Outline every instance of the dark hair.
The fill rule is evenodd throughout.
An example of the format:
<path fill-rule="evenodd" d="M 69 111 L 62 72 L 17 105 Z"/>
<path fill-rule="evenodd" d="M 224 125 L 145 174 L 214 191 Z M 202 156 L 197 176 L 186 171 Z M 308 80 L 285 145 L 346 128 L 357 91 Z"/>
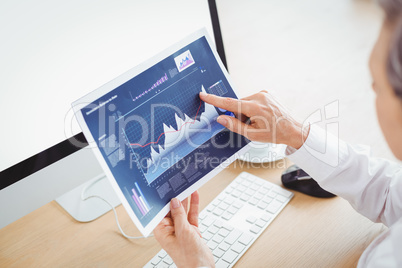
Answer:
<path fill-rule="evenodd" d="M 385 12 L 386 16 L 386 21 L 394 26 L 394 34 L 391 41 L 390 49 L 388 57 L 387 68 L 387 73 L 389 81 L 395 92 L 398 97 L 402 98 L 402 0 L 377 0 Z"/>

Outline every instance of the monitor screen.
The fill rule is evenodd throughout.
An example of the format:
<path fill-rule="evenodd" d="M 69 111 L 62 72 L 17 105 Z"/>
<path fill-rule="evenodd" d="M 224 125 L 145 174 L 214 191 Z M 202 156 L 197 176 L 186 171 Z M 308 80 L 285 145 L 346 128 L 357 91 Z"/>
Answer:
<path fill-rule="evenodd" d="M 162 50 L 168 45 L 196 30 L 204 26 L 212 37 L 213 33 L 208 3 L 206 0 L 197 0 L 189 1 L 181 0 L 165 1 L 161 0 L 143 1 L 109 1 L 105 0 L 89 1 L 74 0 L 68 1 L 32 1 L 0 1 L 0 35 L 6 37 L 0 44 L 0 70 L 2 77 L 0 84 L 2 91 L 0 102 L 3 126 L 7 126 L 7 131 L 0 131 L 0 138 L 3 142 L 0 166 L 0 172 L 73 136 L 81 131 L 70 109 L 72 102 Z"/>

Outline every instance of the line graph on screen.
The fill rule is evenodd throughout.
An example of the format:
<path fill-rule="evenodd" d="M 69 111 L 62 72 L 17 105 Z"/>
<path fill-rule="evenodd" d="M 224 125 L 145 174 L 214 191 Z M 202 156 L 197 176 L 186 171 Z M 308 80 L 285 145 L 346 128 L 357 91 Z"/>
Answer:
<path fill-rule="evenodd" d="M 123 130 L 123 133 L 127 141 L 127 145 L 131 151 L 139 165 L 149 185 L 165 171 L 223 129 L 221 125 L 216 122 L 216 119 L 219 115 L 214 107 L 201 101 L 198 96 L 199 92 L 205 91 L 203 85 L 199 84 L 181 84 L 178 88 L 180 89 L 180 93 L 171 98 L 165 103 L 161 104 L 152 112 L 146 111 L 141 115 L 146 126 L 142 125 L 138 121 L 127 124 Z M 167 92 L 164 94 L 171 94 L 174 92 Z"/>
<path fill-rule="evenodd" d="M 161 133 L 158 137 L 156 141 L 150 142 L 146 144 L 142 145 L 138 143 L 132 143 L 129 145 L 134 146 L 138 146 L 143 148 L 152 144 L 157 144 L 162 136 L 170 133 L 174 133 L 177 132 L 182 131 L 183 127 L 188 124 L 194 124 L 196 123 L 196 119 L 202 104 L 202 101 L 200 101 L 199 107 L 197 111 L 196 115 L 193 121 L 188 121 L 183 123 L 179 129 L 173 131 L 169 131 Z"/>

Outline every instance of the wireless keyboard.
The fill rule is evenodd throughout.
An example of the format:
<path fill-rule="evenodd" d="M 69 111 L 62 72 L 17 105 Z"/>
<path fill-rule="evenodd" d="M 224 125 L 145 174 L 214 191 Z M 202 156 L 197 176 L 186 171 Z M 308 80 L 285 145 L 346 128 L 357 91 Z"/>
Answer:
<path fill-rule="evenodd" d="M 277 185 L 245 172 L 243 172 L 233 180 L 199 215 L 199 229 L 205 242 L 211 250 L 215 259 L 216 267 L 232 267 L 261 234 L 287 204 L 293 196 L 292 192 L 288 191 Z M 161 250 L 143 267 L 176 267 L 173 261 L 165 251 Z"/>

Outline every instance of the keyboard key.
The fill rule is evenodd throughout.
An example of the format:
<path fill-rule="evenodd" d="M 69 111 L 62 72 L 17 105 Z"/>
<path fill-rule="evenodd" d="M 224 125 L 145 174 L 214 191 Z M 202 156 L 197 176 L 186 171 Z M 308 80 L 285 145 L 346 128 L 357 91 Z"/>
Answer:
<path fill-rule="evenodd" d="M 243 205 L 243 203 L 238 201 L 235 201 L 233 204 L 234 207 L 240 209 Z"/>
<path fill-rule="evenodd" d="M 254 182 L 253 185 L 250 186 L 250 189 L 256 191 L 259 189 L 260 189 L 261 184 L 258 184 Z"/>
<path fill-rule="evenodd" d="M 258 219 L 255 223 L 255 225 L 262 228 L 263 227 L 266 225 L 266 222 L 260 219 Z"/>
<path fill-rule="evenodd" d="M 245 248 L 245 246 L 238 242 L 236 242 L 231 248 L 231 250 L 235 251 L 237 253 L 241 253 Z"/>
<path fill-rule="evenodd" d="M 227 197 L 222 201 L 225 203 L 231 205 L 234 201 L 235 203 L 235 199 L 234 199 L 229 196 Z"/>
<path fill-rule="evenodd" d="M 230 194 L 232 193 L 235 188 L 233 187 L 228 187 L 225 191 L 225 193 Z"/>
<path fill-rule="evenodd" d="M 172 259 L 169 255 L 167 256 L 162 260 L 169 265 L 173 264 L 173 260 Z"/>
<path fill-rule="evenodd" d="M 230 205 L 226 203 L 222 202 L 218 207 L 219 208 L 223 210 L 229 209 L 228 208 Z"/>
<path fill-rule="evenodd" d="M 207 230 L 208 227 L 202 224 L 200 224 L 198 229 L 199 229 L 200 232 L 203 233 Z"/>
<path fill-rule="evenodd" d="M 262 199 L 262 200 L 267 203 L 271 203 L 273 199 L 272 197 L 266 196 Z"/>
<path fill-rule="evenodd" d="M 281 195 L 277 195 L 276 198 L 276 200 L 283 203 L 287 201 L 289 199 Z"/>
<path fill-rule="evenodd" d="M 250 189 L 247 189 L 245 193 L 251 196 L 255 194 L 256 192 L 256 191 L 249 188 Z"/>
<path fill-rule="evenodd" d="M 268 189 L 264 188 L 260 188 L 258 192 L 262 194 L 263 195 L 267 194 L 269 191 Z"/>
<path fill-rule="evenodd" d="M 205 232 L 202 236 L 205 240 L 209 241 L 213 236 L 213 234 L 207 231 L 208 232 Z"/>
<path fill-rule="evenodd" d="M 267 222 L 271 220 L 272 217 L 270 215 L 266 214 L 264 214 L 261 218 L 262 220 Z"/>
<path fill-rule="evenodd" d="M 225 253 L 225 251 L 221 250 L 223 249 L 218 248 L 213 251 L 213 255 L 219 258 L 221 258 Z"/>
<path fill-rule="evenodd" d="M 281 208 L 282 205 L 283 204 L 275 200 L 273 200 L 269 205 L 267 208 L 267 211 L 274 214 L 275 213 Z"/>
<path fill-rule="evenodd" d="M 251 182 L 247 180 L 245 180 L 240 184 L 246 187 L 249 187 L 251 184 Z"/>
<path fill-rule="evenodd" d="M 157 265 L 161 260 L 161 259 L 157 254 L 156 256 L 152 258 L 150 262 L 151 262 L 152 265 Z"/>
<path fill-rule="evenodd" d="M 238 175 L 239 179 L 246 180 L 244 179 L 248 179 L 247 178 L 250 174 L 246 172 L 243 172 Z"/>
<path fill-rule="evenodd" d="M 208 227 L 214 222 L 214 218 L 210 216 L 206 217 L 202 222 L 202 224 L 206 225 Z"/>
<path fill-rule="evenodd" d="M 237 187 L 237 191 L 238 190 L 242 192 L 246 191 L 247 187 L 244 186 L 244 185 L 240 185 Z"/>
<path fill-rule="evenodd" d="M 224 255 L 223 254 L 222 260 L 227 261 L 225 262 L 231 263 L 237 258 L 238 254 L 232 250 L 227 251 Z"/>
<path fill-rule="evenodd" d="M 265 196 L 261 193 L 259 192 L 255 194 L 254 197 L 255 198 L 258 200 L 260 200 Z"/>
<path fill-rule="evenodd" d="M 251 227 L 250 230 L 252 233 L 258 234 L 261 230 L 261 228 L 255 225 Z"/>
<path fill-rule="evenodd" d="M 249 174 L 246 179 L 251 182 L 254 182 L 255 181 L 257 177 Z"/>
<path fill-rule="evenodd" d="M 257 234 L 260 232 L 261 232 L 261 227 L 259 227 L 255 225 L 253 225 L 252 227 L 251 225 L 250 232 Z"/>
<path fill-rule="evenodd" d="M 217 220 L 216 220 L 213 225 L 217 227 L 218 228 L 222 228 L 223 224 L 221 221 Z"/>
<path fill-rule="evenodd" d="M 242 182 L 240 182 L 236 180 L 234 181 L 232 181 L 232 183 L 230 185 L 235 188 L 237 188 L 240 184 Z"/>
<path fill-rule="evenodd" d="M 226 220 L 230 220 L 233 216 L 234 215 L 228 212 L 224 212 L 222 216 L 222 218 Z"/>
<path fill-rule="evenodd" d="M 243 172 L 238 176 L 244 180 L 245 179 L 249 176 L 249 174 L 245 172 Z"/>
<path fill-rule="evenodd" d="M 292 192 L 286 190 L 279 187 L 276 187 L 274 190 L 276 193 L 281 195 L 287 198 L 291 197 L 292 196 Z"/>
<path fill-rule="evenodd" d="M 224 242 L 220 244 L 219 245 L 218 247 L 224 251 L 227 251 L 230 247 L 230 245 L 228 243 Z"/>
<path fill-rule="evenodd" d="M 216 207 L 213 212 L 213 214 L 217 216 L 221 216 L 224 212 L 224 210 L 219 207 Z"/>
<path fill-rule="evenodd" d="M 235 214 L 238 210 L 238 209 L 232 206 L 226 211 L 232 214 Z"/>
<path fill-rule="evenodd" d="M 208 212 L 209 212 L 213 211 L 216 207 L 213 205 L 211 205 L 206 208 Z"/>
<path fill-rule="evenodd" d="M 209 242 L 208 240 L 207 246 L 212 250 L 214 250 L 218 245 L 219 244 L 211 240 Z"/>
<path fill-rule="evenodd" d="M 216 234 L 218 232 L 219 228 L 213 225 L 208 228 L 208 232 L 210 232 L 214 234 Z"/>
<path fill-rule="evenodd" d="M 274 198 L 275 198 L 277 194 L 272 190 L 269 192 L 268 192 L 267 196 Z"/>
<path fill-rule="evenodd" d="M 262 181 L 257 179 L 257 180 L 254 181 L 254 184 L 260 187 L 261 185 L 262 187 L 263 183 L 266 183 Z"/>
<path fill-rule="evenodd" d="M 247 245 L 252 241 L 253 237 L 247 234 L 243 233 L 241 237 L 239 238 L 238 242 L 243 243 L 241 244 Z"/>
<path fill-rule="evenodd" d="M 219 200 L 214 200 L 212 203 L 212 205 L 217 206 L 222 202 Z"/>
<path fill-rule="evenodd" d="M 242 232 L 236 229 L 234 230 L 226 237 L 225 242 L 231 245 L 237 240 L 242 233 Z"/>
<path fill-rule="evenodd" d="M 201 220 L 205 219 L 205 218 L 207 215 L 207 213 L 203 211 L 199 214 L 199 219 Z"/>
<path fill-rule="evenodd" d="M 216 268 L 227 268 L 231 265 L 225 261 L 221 259 L 216 263 Z"/>
<path fill-rule="evenodd" d="M 258 203 L 259 200 L 254 197 L 252 197 L 249 201 L 248 203 L 254 206 Z"/>
<path fill-rule="evenodd" d="M 158 256 L 161 258 L 165 258 L 163 257 L 167 256 L 167 254 L 165 250 L 161 250 L 158 254 Z"/>
<path fill-rule="evenodd" d="M 220 229 L 218 233 L 222 236 L 225 237 L 227 237 L 229 234 L 231 232 L 223 228 L 221 229 Z"/>
<path fill-rule="evenodd" d="M 236 191 L 235 189 L 232 193 L 232 196 L 237 198 L 238 197 L 240 196 L 242 192 L 236 189 Z"/>
<path fill-rule="evenodd" d="M 223 241 L 224 237 L 218 234 L 215 234 L 213 238 L 212 237 L 212 241 L 214 241 L 219 244 Z"/>
<path fill-rule="evenodd" d="M 263 209 L 267 208 L 268 205 L 269 204 L 263 201 L 260 201 L 258 205 L 256 206 L 259 208 Z"/>
<path fill-rule="evenodd" d="M 249 216 L 246 220 L 248 222 L 252 224 L 254 224 L 256 222 L 257 218 L 253 216 Z"/>
<path fill-rule="evenodd" d="M 216 264 L 219 260 L 219 258 L 213 255 L 213 257 Z"/>
<path fill-rule="evenodd" d="M 222 227 L 231 232 L 232 230 L 233 232 L 233 227 L 229 225 L 226 225 L 222 226 Z"/>
<path fill-rule="evenodd" d="M 168 268 L 169 266 L 170 265 L 163 262 L 162 262 L 158 264 L 157 267 L 158 268 Z"/>
<path fill-rule="evenodd" d="M 263 188 L 265 188 L 269 190 L 274 186 L 272 185 L 274 184 L 270 183 L 265 182 L 263 186 Z"/>
<path fill-rule="evenodd" d="M 250 196 L 245 193 L 243 193 L 240 197 L 240 199 L 246 202 L 250 199 Z"/>

